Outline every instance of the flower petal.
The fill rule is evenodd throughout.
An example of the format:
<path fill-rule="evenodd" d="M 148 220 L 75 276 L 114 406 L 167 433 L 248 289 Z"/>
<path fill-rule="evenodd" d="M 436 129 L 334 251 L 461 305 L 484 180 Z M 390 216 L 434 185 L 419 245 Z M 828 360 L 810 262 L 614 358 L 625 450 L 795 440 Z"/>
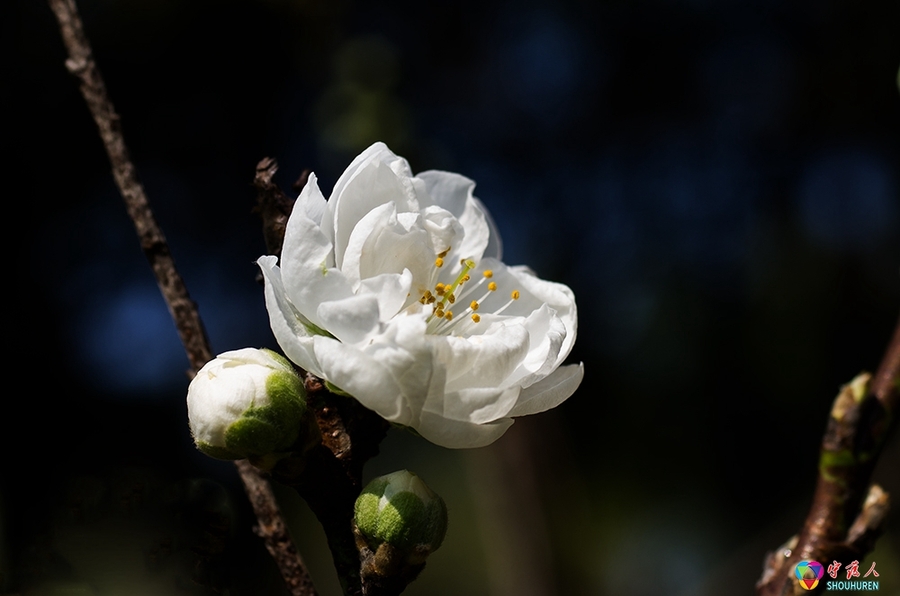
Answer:
<path fill-rule="evenodd" d="M 465 421 L 480 424 L 489 423 L 504 417 L 514 408 L 521 390 L 517 385 L 503 389 L 491 387 L 475 387 L 430 396 L 422 411 L 438 414 L 449 420 Z"/>
<path fill-rule="evenodd" d="M 563 284 L 548 281 L 538 278 L 529 268 L 522 266 L 509 267 L 510 272 L 524 289 L 539 301 L 545 303 L 555 310 L 557 315 L 566 327 L 566 336 L 559 353 L 558 363 L 562 362 L 569 354 L 574 344 L 577 333 L 577 309 L 573 292 L 569 287 Z"/>
<path fill-rule="evenodd" d="M 447 369 L 447 384 L 445 389 L 448 393 L 474 387 L 502 388 L 507 386 L 506 380 L 521 364 L 528 354 L 530 338 L 527 329 L 519 324 L 508 325 L 501 322 L 489 326 L 485 333 L 466 337 L 455 336 L 435 337 L 433 341 L 438 349 L 438 357 Z"/>
<path fill-rule="evenodd" d="M 465 233 L 460 242 L 454 244 L 452 254 L 455 261 L 462 259 L 481 259 L 490 240 L 492 231 L 482 204 L 473 195 L 474 181 L 458 174 L 433 170 L 420 173 L 417 177 L 423 181 L 433 203 L 449 212 L 458 221 Z M 499 236 L 497 236 L 497 245 L 499 248 Z"/>
<path fill-rule="evenodd" d="M 399 312 L 407 302 L 410 294 L 413 278 L 409 269 L 404 269 L 403 273 L 399 274 L 391 273 L 386 273 L 365 279 L 361 282 L 360 291 L 374 296 L 378 304 L 379 318 L 381 322 L 387 322 Z"/>
<path fill-rule="evenodd" d="M 576 391 L 583 378 L 583 363 L 560 367 L 544 379 L 522 390 L 517 404 L 507 415 L 514 417 L 535 414 L 558 406 Z"/>
<path fill-rule="evenodd" d="M 479 424 L 445 418 L 438 414 L 423 412 L 416 429 L 421 436 L 433 443 L 444 447 L 457 449 L 482 447 L 491 444 L 503 435 L 513 423 L 513 419 L 505 418 L 485 424 Z"/>
<path fill-rule="evenodd" d="M 399 351 L 392 354 L 390 360 L 382 360 L 353 347 L 331 338 L 319 336 L 314 339 L 314 346 L 317 357 L 322 367 L 322 376 L 342 390 L 354 396 L 366 407 L 373 410 L 387 420 L 401 424 L 411 424 L 412 414 L 404 399 L 399 385 L 391 372 L 400 364 L 411 366 L 418 364 L 416 359 Z"/>
<path fill-rule="evenodd" d="M 280 269 L 275 265 L 277 258 L 273 256 L 263 256 L 258 259 L 257 263 L 262 271 L 265 283 L 265 299 L 271 327 L 277 341 L 288 358 L 305 370 L 321 376 L 322 371 L 316 359 L 313 343 L 314 334 L 310 329 L 308 323 L 296 310 L 287 298 L 282 282 Z"/>
<path fill-rule="evenodd" d="M 418 211 L 417 193 L 412 181 L 412 174 L 406 161 L 392 153 L 383 143 L 376 143 L 363 152 L 348 168 L 337 182 L 328 204 L 328 210 L 332 216 L 334 228 L 334 258 L 338 267 L 342 266 L 344 255 L 350 236 L 358 222 L 373 209 L 387 203 L 395 204 L 398 212 Z M 327 220 L 323 216 L 323 227 Z"/>
<path fill-rule="evenodd" d="M 372 333 L 376 331 L 379 323 L 379 308 L 377 298 L 373 295 L 352 295 L 344 299 L 323 302 L 318 306 L 317 316 L 323 327 L 341 341 L 350 344 L 360 343 L 368 339 Z"/>
<path fill-rule="evenodd" d="M 320 227 L 309 215 L 316 216 L 316 207 L 322 199 L 314 174 L 309 179 L 294 207 L 286 229 L 281 261 L 281 278 L 287 296 L 295 308 L 317 326 L 325 327 L 318 318 L 317 310 L 321 301 L 346 299 L 354 295 L 352 286 L 340 270 L 335 269 L 332 244 Z"/>

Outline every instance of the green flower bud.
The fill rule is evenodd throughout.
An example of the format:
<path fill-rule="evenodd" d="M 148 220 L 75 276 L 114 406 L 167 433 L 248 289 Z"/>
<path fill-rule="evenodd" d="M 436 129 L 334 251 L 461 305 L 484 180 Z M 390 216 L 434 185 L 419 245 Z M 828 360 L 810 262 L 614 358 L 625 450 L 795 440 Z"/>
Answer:
<path fill-rule="evenodd" d="M 196 446 L 207 455 L 221 459 L 255 458 L 287 450 L 294 444 L 305 425 L 303 419 L 306 409 L 305 389 L 301 379 L 287 360 L 270 350 L 246 348 L 221 354 L 202 367 L 190 384 L 187 397 L 189 423 Z"/>
<path fill-rule="evenodd" d="M 422 564 L 427 556 L 441 545 L 447 529 L 447 512 L 445 504 L 441 497 L 428 488 L 420 478 L 408 471 L 402 470 L 373 480 L 364 489 L 355 503 L 355 521 L 358 532 L 369 548 L 376 552 L 375 563 L 382 570 Z"/>

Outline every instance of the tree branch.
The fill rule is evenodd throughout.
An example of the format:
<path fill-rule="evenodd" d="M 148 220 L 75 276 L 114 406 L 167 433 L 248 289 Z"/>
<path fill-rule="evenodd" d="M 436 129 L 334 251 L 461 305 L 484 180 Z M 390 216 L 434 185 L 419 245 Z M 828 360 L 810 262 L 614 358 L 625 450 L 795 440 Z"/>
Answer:
<path fill-rule="evenodd" d="M 762 596 L 781 596 L 810 593 L 801 588 L 794 575 L 794 567 L 800 560 L 815 560 L 820 562 L 847 561 L 863 558 L 874 546 L 875 541 L 883 530 L 889 503 L 888 496 L 879 486 L 870 484 L 872 473 L 886 439 L 895 426 L 897 409 L 900 404 L 900 320 L 874 377 L 864 372 L 843 388 L 834 402 L 822 445 L 817 484 L 809 514 L 800 533 L 777 551 L 768 555 L 763 575 L 757 584 L 757 595 Z M 819 589 L 824 588 L 824 582 L 820 582 Z"/>
<path fill-rule="evenodd" d="M 47 0 L 56 17 L 69 56 L 65 67 L 80 80 L 80 90 L 97 126 L 112 167 L 115 182 L 125 202 L 127 211 L 135 226 L 142 249 L 153 271 L 187 354 L 193 376 L 212 356 L 209 342 L 195 303 L 190 298 L 183 280 L 177 270 L 166 240 L 155 219 L 143 187 L 139 181 L 122 134 L 120 118 L 108 96 L 104 82 L 95 61 L 74 0 Z M 257 533 L 264 538 L 266 546 L 274 558 L 293 596 L 316 596 L 316 592 L 305 566 L 290 538 L 271 489 L 255 467 L 244 461 L 235 462 L 258 520 Z"/>

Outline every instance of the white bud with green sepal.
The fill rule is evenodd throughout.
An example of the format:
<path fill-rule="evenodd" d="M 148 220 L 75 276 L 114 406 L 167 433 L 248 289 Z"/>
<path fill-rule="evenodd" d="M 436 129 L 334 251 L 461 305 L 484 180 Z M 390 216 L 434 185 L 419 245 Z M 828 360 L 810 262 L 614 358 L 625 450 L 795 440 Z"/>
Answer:
<path fill-rule="evenodd" d="M 287 450 L 295 443 L 302 429 L 306 427 L 303 418 L 306 411 L 306 397 L 303 383 L 290 362 L 271 350 L 246 348 L 221 354 L 202 367 L 190 384 L 187 397 L 189 423 L 196 446 L 207 455 L 221 459 L 238 459 L 263 456 Z"/>
<path fill-rule="evenodd" d="M 365 541 L 369 548 L 376 552 L 376 565 L 380 566 L 377 559 L 389 556 L 391 560 L 383 562 L 391 567 L 422 564 L 427 556 L 441 545 L 447 529 L 447 510 L 443 499 L 435 493 L 416 475 L 406 470 L 373 479 L 363 490 L 355 504 L 355 521 L 358 532 Z"/>

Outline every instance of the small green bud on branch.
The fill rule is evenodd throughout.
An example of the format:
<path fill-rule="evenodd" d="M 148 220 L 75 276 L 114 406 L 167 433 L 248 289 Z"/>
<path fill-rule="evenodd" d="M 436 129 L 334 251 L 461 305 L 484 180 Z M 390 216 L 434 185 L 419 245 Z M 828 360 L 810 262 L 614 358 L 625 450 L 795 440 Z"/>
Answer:
<path fill-rule="evenodd" d="M 358 541 L 373 552 L 369 566 L 371 572 L 381 576 L 388 576 L 407 573 L 410 568 L 421 568 L 428 555 L 439 548 L 445 536 L 447 525 L 447 510 L 443 499 L 427 487 L 419 477 L 405 469 L 373 480 L 363 490 L 356 502 L 354 518 Z"/>

